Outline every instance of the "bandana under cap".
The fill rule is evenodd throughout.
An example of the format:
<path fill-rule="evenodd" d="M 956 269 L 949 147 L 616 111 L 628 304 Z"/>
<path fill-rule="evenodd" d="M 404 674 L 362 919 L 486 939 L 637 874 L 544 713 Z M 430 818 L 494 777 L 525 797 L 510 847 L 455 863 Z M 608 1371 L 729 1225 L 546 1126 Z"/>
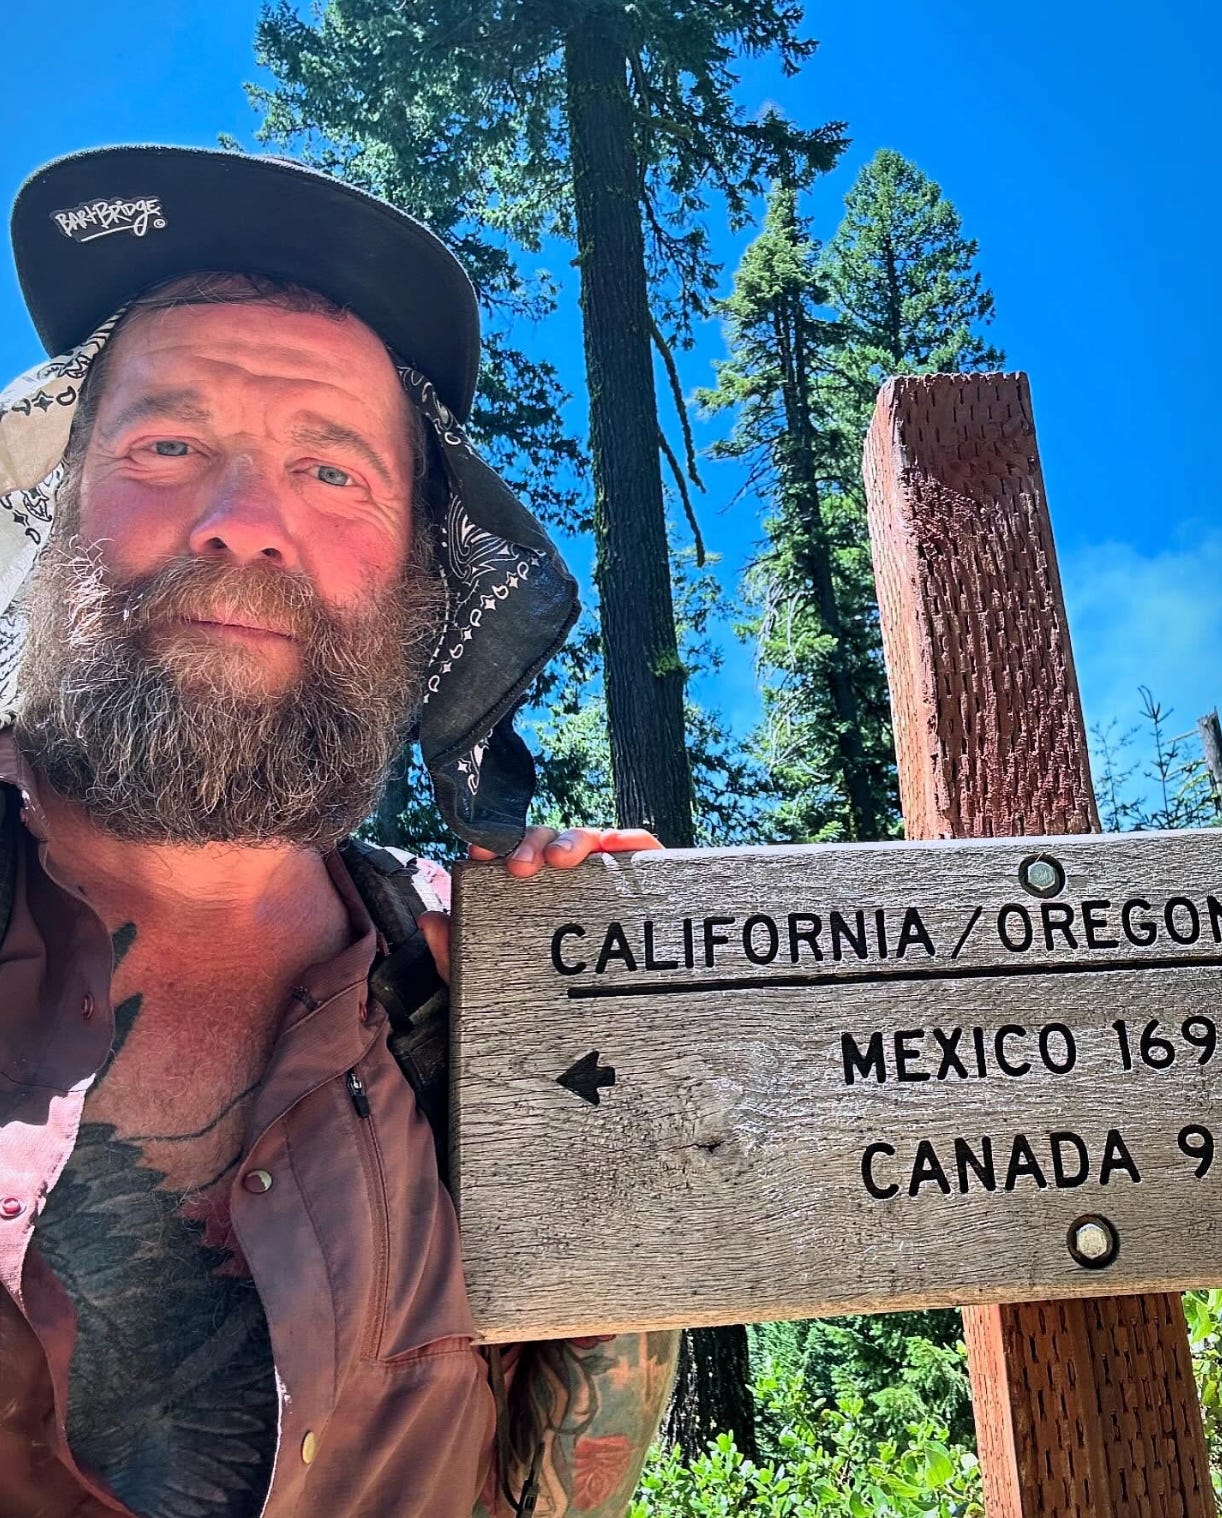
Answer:
<path fill-rule="evenodd" d="M 427 674 L 416 736 L 443 820 L 463 840 L 505 854 L 520 841 L 534 787 L 534 763 L 512 720 L 531 682 L 562 645 L 579 612 L 576 584 L 546 532 L 473 448 L 427 376 L 396 362 L 401 384 L 428 424 L 434 477 L 446 613 Z M 13 722 L 20 708 L 17 674 L 25 631 L 23 597 L 52 526 L 69 434 L 84 379 L 120 319 L 120 310 L 75 348 L 28 371 L 0 392 L 0 726 Z M 417 491 L 417 510 L 423 509 L 428 490 Z"/>

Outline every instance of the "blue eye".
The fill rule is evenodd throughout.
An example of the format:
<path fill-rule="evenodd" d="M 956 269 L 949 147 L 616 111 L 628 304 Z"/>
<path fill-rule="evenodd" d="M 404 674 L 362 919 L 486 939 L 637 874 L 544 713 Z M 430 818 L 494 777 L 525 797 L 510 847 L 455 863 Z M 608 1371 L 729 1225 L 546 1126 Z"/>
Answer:
<path fill-rule="evenodd" d="M 350 482 L 351 476 L 344 471 L 334 466 L 321 465 L 317 467 L 317 478 L 324 483 L 335 486 L 344 486 Z"/>
<path fill-rule="evenodd" d="M 184 441 L 172 439 L 156 440 L 153 446 L 153 451 L 160 456 L 167 457 L 184 457 L 189 451 L 189 447 Z"/>

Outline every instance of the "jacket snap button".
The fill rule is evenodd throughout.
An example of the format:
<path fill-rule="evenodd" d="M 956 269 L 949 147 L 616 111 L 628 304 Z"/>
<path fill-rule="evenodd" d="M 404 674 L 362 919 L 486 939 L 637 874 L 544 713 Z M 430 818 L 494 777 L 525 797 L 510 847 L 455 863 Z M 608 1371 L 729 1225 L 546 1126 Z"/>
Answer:
<path fill-rule="evenodd" d="M 95 1004 L 94 999 L 91 994 L 86 993 L 82 1000 L 81 1007 L 82 1017 L 87 1020 L 92 1018 L 95 1008 Z"/>
<path fill-rule="evenodd" d="M 314 1460 L 317 1447 L 317 1440 L 313 1431 L 307 1431 L 303 1439 L 301 1449 L 301 1457 L 304 1463 L 308 1465 Z"/>
<path fill-rule="evenodd" d="M 248 1192 L 257 1193 L 265 1193 L 272 1187 L 273 1179 L 271 1173 L 263 1169 L 259 1169 L 248 1172 L 244 1175 L 242 1184 Z"/>
<path fill-rule="evenodd" d="M 19 1217 L 24 1211 L 24 1204 L 17 1198 L 11 1196 L 0 1199 L 0 1215 L 7 1219 L 13 1219 Z"/>

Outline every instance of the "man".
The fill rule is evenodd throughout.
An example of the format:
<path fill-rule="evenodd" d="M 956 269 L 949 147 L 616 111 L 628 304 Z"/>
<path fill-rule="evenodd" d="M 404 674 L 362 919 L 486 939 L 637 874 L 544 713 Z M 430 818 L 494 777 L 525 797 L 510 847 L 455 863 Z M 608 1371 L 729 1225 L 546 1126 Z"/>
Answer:
<path fill-rule="evenodd" d="M 0 836 L 0 1493 L 2 1518 L 291 1518 L 454 1518 L 522 1510 L 623 1514 L 670 1384 L 672 1334 L 569 1342 L 487 1357 L 473 1342 L 452 1206 L 437 1173 L 431 1132 L 387 1046 L 387 1016 L 366 987 L 379 935 L 335 845 L 370 812 L 386 767 L 413 723 L 442 813 L 479 859 L 504 855 L 513 875 L 574 866 L 594 850 L 655 846 L 647 834 L 523 828 L 532 775 L 511 714 L 576 615 L 572 581 L 546 535 L 463 439 L 479 353 L 475 299 L 456 262 L 423 227 L 384 204 L 295 164 L 194 150 L 117 148 L 59 159 L 25 185 L 14 209 L 14 252 L 31 316 L 54 358 L 0 395 L 0 794 L 9 802 Z M 448 974 L 445 875 L 420 864 L 414 879 L 430 949 Z"/>

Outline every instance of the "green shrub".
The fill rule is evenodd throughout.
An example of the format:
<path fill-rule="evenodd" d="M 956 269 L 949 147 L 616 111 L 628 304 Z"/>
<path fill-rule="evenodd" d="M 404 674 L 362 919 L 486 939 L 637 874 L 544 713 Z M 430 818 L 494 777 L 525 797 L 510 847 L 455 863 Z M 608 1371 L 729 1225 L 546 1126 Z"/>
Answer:
<path fill-rule="evenodd" d="M 861 1399 L 862 1432 L 876 1441 L 899 1438 L 910 1424 L 929 1422 L 946 1427 L 953 1442 L 974 1448 L 974 1431 L 960 1313 L 955 1309 L 755 1325 L 748 1330 L 755 1374 L 799 1375 L 809 1399 L 832 1404 L 845 1397 Z M 765 1411 L 759 1417 L 760 1450 L 771 1449 L 770 1419 Z"/>
<path fill-rule="evenodd" d="M 907 1426 L 900 1437 L 879 1439 L 868 1432 L 862 1397 L 845 1394 L 830 1404 L 810 1397 L 802 1374 L 764 1372 L 755 1383 L 757 1405 L 772 1435 L 770 1457 L 757 1464 L 742 1456 L 729 1435 L 722 1435 L 688 1467 L 674 1450 L 652 1449 L 629 1518 L 832 1518 L 984 1518 L 975 1453 L 951 1442 L 946 1427 L 930 1419 Z"/>
<path fill-rule="evenodd" d="M 1215 1495 L 1222 1497 L 1222 1290 L 1198 1290 L 1185 1293 L 1183 1300 Z"/>

